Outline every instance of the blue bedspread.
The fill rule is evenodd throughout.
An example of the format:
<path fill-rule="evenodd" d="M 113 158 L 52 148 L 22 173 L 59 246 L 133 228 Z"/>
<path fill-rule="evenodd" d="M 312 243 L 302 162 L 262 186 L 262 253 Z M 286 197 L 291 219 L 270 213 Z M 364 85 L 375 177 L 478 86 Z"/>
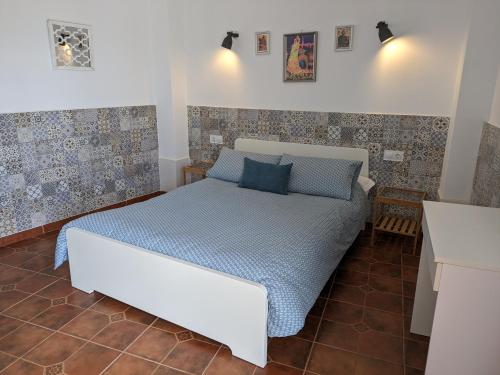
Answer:
<path fill-rule="evenodd" d="M 367 214 L 367 198 L 358 184 L 355 188 L 352 201 L 299 194 L 280 195 L 240 188 L 236 184 L 209 178 L 144 202 L 121 208 L 89 215 L 66 224 L 60 232 L 56 247 L 55 266 L 59 267 L 67 258 L 66 229 L 75 227 L 111 238 L 260 283 L 267 288 L 269 305 L 268 336 L 286 336 L 295 334 L 303 327 L 306 316 L 338 263 L 361 229 Z"/>

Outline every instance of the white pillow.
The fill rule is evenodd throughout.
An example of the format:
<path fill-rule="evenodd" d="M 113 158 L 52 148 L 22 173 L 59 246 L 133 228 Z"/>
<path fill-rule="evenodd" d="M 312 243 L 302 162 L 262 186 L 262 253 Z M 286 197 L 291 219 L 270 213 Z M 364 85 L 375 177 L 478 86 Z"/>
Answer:
<path fill-rule="evenodd" d="M 371 189 L 375 184 L 375 183 L 372 179 L 360 175 L 358 178 L 358 182 L 361 186 L 364 192 L 368 195 L 368 194 Z"/>

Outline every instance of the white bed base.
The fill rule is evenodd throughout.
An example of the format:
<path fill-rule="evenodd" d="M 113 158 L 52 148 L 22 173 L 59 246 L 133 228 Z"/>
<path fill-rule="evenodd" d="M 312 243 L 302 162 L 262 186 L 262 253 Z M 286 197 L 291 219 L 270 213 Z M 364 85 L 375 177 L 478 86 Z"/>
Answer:
<path fill-rule="evenodd" d="M 86 292 L 98 291 L 123 302 L 227 345 L 235 356 L 262 367 L 267 364 L 267 323 L 268 311 L 267 290 L 263 285 L 236 277 L 138 247 L 75 228 L 70 228 L 67 232 L 68 249 L 72 286 Z M 361 175 L 368 176 L 368 150 L 349 148 L 263 141 L 251 139 L 237 139 L 235 146 L 237 150 L 274 154 L 288 153 L 293 155 L 322 157 L 357 160 L 364 161 Z"/>

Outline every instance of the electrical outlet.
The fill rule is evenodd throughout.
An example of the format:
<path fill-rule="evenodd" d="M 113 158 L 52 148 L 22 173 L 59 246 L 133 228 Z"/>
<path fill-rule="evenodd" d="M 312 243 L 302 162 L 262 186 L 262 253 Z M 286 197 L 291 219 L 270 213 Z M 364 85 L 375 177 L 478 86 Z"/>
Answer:
<path fill-rule="evenodd" d="M 215 144 L 223 144 L 223 136 L 221 135 L 211 134 L 210 137 L 210 143 Z"/>
<path fill-rule="evenodd" d="M 386 161 L 391 161 L 402 162 L 404 158 L 404 151 L 388 150 L 384 150 L 383 160 Z"/>

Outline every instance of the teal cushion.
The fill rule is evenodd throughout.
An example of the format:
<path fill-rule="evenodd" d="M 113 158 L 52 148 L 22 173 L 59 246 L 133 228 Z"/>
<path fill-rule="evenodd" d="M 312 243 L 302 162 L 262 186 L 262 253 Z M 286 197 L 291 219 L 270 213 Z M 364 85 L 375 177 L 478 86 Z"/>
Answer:
<path fill-rule="evenodd" d="M 243 172 L 239 182 L 239 187 L 286 195 L 288 191 L 288 185 L 290 176 L 290 172 L 293 164 L 283 165 L 278 165 L 259 162 L 245 157 Z"/>

